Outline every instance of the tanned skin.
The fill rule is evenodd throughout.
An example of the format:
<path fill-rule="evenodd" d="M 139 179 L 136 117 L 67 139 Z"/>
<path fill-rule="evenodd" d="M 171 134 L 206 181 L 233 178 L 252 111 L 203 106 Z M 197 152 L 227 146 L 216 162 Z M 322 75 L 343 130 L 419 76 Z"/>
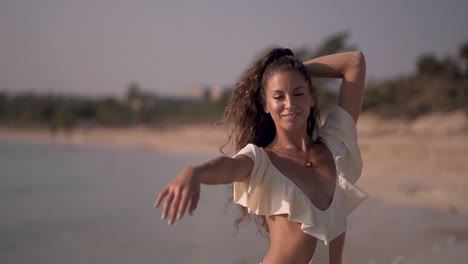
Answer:
<path fill-rule="evenodd" d="M 276 135 L 273 141 L 264 148 L 274 166 L 302 191 L 310 200 L 318 210 L 326 210 L 332 202 L 337 179 L 334 159 L 328 148 L 319 141 L 309 146 L 309 137 L 305 131 L 310 108 L 316 103 L 310 92 L 307 82 L 299 73 L 292 71 L 274 73 L 267 82 L 264 110 L 270 114 L 275 123 Z M 200 195 L 200 184 L 228 184 L 247 180 L 253 167 L 253 161 L 245 155 L 239 155 L 234 158 L 221 156 L 198 166 L 186 168 L 171 182 L 163 190 L 156 198 L 155 206 L 159 207 L 163 202 L 162 219 L 169 218 L 170 224 L 184 216 L 187 211 L 190 215 L 196 209 Z M 351 115 L 356 124 L 361 110 L 366 70 L 365 58 L 361 52 L 346 52 L 317 58 L 304 63 L 308 74 L 314 78 L 342 78 L 337 104 Z M 308 264 L 314 253 L 311 249 L 315 248 L 317 239 L 300 231 L 301 224 L 288 220 L 286 215 L 265 216 L 269 230 L 270 247 L 263 260 L 263 264 Z M 329 247 L 330 264 L 341 264 L 345 237 L 345 232 L 331 241 Z M 305 168 L 303 156 L 313 163 L 312 168 Z"/>

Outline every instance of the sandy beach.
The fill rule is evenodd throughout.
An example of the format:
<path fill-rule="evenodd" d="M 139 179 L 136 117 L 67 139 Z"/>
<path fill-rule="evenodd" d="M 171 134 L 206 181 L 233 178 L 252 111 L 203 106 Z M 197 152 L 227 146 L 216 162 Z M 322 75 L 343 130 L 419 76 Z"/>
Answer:
<path fill-rule="evenodd" d="M 17 197 L 12 204 L 9 199 L 0 200 L 0 206 L 6 213 L 0 221 L 0 229 L 6 230 L 0 238 L 0 263 L 81 263 L 85 262 L 148 263 L 212 263 L 224 258 L 227 263 L 258 263 L 267 246 L 266 241 L 252 235 L 255 227 L 241 229 L 239 236 L 232 237 L 231 233 L 234 216 L 232 211 L 225 212 L 226 188 L 205 185 L 199 208 L 193 217 L 181 220 L 172 228 L 159 219 L 159 210 L 153 210 L 150 204 L 156 192 L 164 186 L 184 164 L 201 161 L 218 154 L 218 147 L 223 144 L 226 134 L 222 127 L 199 125 L 160 130 L 145 128 L 76 130 L 70 133 L 51 133 L 47 130 L 28 130 L 0 129 L 0 140 L 57 143 L 67 143 L 62 147 L 73 151 L 52 150 L 45 158 L 62 161 L 53 174 L 38 182 L 47 192 L 34 192 L 25 196 L 18 196 L 13 192 L 20 187 L 5 187 L 4 198 Z M 461 112 L 449 115 L 431 116 L 410 122 L 398 120 L 388 121 L 364 114 L 358 122 L 359 139 L 365 167 L 358 185 L 372 196 L 349 217 L 349 227 L 344 255 L 345 263 L 389 263 L 393 264 L 412 263 L 465 263 L 468 247 L 468 174 L 468 134 L 466 117 Z M 99 161 L 110 165 L 109 178 L 93 178 L 102 171 L 102 164 L 89 165 Z M 12 158 L 19 166 L 8 163 L 2 164 L 5 170 L 25 167 L 22 158 Z M 5 175 L 3 184 L 15 186 L 18 175 Z M 40 147 L 34 154 L 27 154 L 33 169 Z M 60 254 L 51 252 L 51 248 L 60 248 Z M 80 146 L 107 146 L 95 149 Z M 1 154 L 10 155 L 7 147 Z M 61 159 L 62 152 L 71 157 Z M 46 186 L 55 186 L 61 182 L 60 188 Z M 102 252 L 114 252 L 108 256 Z M 37 170 L 31 169 L 33 177 Z"/>
<path fill-rule="evenodd" d="M 358 123 L 358 133 L 364 164 L 364 170 L 359 184 L 372 195 L 390 203 L 437 209 L 446 212 L 468 214 L 468 180 L 468 120 L 462 112 L 443 115 L 437 114 L 411 121 L 395 120 L 384 120 L 368 114 L 363 114 Z M 71 132 L 60 131 L 53 134 L 46 129 L 22 130 L 18 129 L 0 128 L 0 139 L 26 140 L 30 141 L 49 142 L 147 148 L 173 152 L 211 153 L 217 156 L 219 147 L 225 142 L 226 132 L 224 126 L 192 125 L 165 129 L 154 129 L 143 127 L 116 129 L 95 128 L 91 129 L 77 129 Z"/>

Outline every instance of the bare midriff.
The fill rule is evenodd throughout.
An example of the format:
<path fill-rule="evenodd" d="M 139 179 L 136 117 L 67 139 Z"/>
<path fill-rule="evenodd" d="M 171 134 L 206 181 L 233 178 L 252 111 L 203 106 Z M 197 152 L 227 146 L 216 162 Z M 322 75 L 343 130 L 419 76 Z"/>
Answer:
<path fill-rule="evenodd" d="M 288 220 L 286 215 L 275 215 L 271 216 L 267 216 L 266 220 L 269 227 L 270 247 L 262 263 L 265 264 L 282 264 L 286 263 L 295 264 L 308 264 L 313 256 L 317 242 L 317 239 L 305 233 L 301 229 L 301 224 L 293 222 Z"/>
<path fill-rule="evenodd" d="M 309 264 L 315 253 L 316 246 L 318 242 L 318 239 L 305 233 L 301 230 L 301 224 L 288 220 L 286 215 L 273 215 L 265 217 L 269 228 L 269 233 L 270 247 L 261 264 L 282 264 L 286 263 L 291 264 Z M 328 255 L 330 264 L 341 264 L 346 232 L 344 232 L 329 243 Z"/>

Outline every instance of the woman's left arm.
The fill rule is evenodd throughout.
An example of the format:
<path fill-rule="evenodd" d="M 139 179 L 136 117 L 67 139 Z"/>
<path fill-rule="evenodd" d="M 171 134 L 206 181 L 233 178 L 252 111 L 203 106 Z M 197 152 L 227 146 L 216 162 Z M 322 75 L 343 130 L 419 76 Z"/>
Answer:
<path fill-rule="evenodd" d="M 354 51 L 350 52 L 344 52 L 320 57 L 304 62 L 304 64 L 308 73 L 311 78 L 339 78 L 343 79 L 338 96 L 337 104 L 351 115 L 356 123 L 360 114 L 363 98 L 363 94 L 366 72 L 366 63 L 363 53 L 359 51 Z"/>

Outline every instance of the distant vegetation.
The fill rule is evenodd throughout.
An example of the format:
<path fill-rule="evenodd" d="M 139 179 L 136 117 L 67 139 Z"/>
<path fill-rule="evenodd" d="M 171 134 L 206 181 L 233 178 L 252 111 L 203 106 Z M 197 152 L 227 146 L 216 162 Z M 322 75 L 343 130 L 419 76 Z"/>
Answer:
<path fill-rule="evenodd" d="M 177 98 L 163 98 L 153 97 L 148 100 L 143 100 L 143 105 L 135 107 L 131 102 L 125 99 L 105 98 L 94 99 L 53 95 L 40 95 L 28 94 L 9 95 L 5 93 L 0 93 L 0 125 L 14 127 L 47 127 L 52 131 L 59 129 L 72 129 L 76 127 L 122 127 L 138 125 L 157 127 L 180 123 L 191 123 L 212 122 L 218 119 L 227 101 L 227 95 L 214 102 L 200 100 Z"/>
<path fill-rule="evenodd" d="M 464 43 L 459 47 L 458 54 L 458 58 L 453 58 L 449 56 L 439 59 L 431 54 L 424 54 L 419 57 L 416 63 L 417 73 L 415 76 L 408 76 L 393 80 L 386 80 L 368 84 L 366 88 L 365 100 L 363 107 L 363 111 L 370 111 L 385 117 L 394 118 L 398 117 L 410 119 L 436 112 L 449 112 L 459 110 L 468 115 L 468 43 Z"/>
<path fill-rule="evenodd" d="M 12 94 L 0 91 L 0 125 L 14 127 L 47 127 L 52 131 L 59 129 L 72 129 L 78 127 L 122 127 L 138 125 L 144 125 L 152 127 L 162 127 L 170 124 L 215 122 L 219 120 L 232 90 L 227 89 L 214 100 L 210 95 L 210 91 L 198 98 L 189 97 L 179 98 L 161 97 L 144 91 L 135 83 L 131 83 L 122 99 L 110 98 L 87 98 L 57 95 L 39 95 L 30 93 Z M 435 112 L 446 112 L 461 110 L 468 114 L 468 42 L 460 46 L 457 59 L 447 56 L 440 59 L 431 54 L 422 54 L 416 62 L 417 74 L 413 76 L 407 76 L 392 80 L 384 80 L 367 84 L 363 111 L 369 111 L 388 118 L 403 118 L 410 119 Z M 294 50 L 295 54 L 302 60 L 343 51 L 356 50 L 354 46 L 347 44 L 348 34 L 344 32 L 329 37 L 315 49 L 301 48 Z M 327 110 L 335 103 L 336 94 L 328 88 L 329 84 L 326 80 L 315 80 L 314 84 L 320 92 L 319 99 L 321 110 Z"/>

